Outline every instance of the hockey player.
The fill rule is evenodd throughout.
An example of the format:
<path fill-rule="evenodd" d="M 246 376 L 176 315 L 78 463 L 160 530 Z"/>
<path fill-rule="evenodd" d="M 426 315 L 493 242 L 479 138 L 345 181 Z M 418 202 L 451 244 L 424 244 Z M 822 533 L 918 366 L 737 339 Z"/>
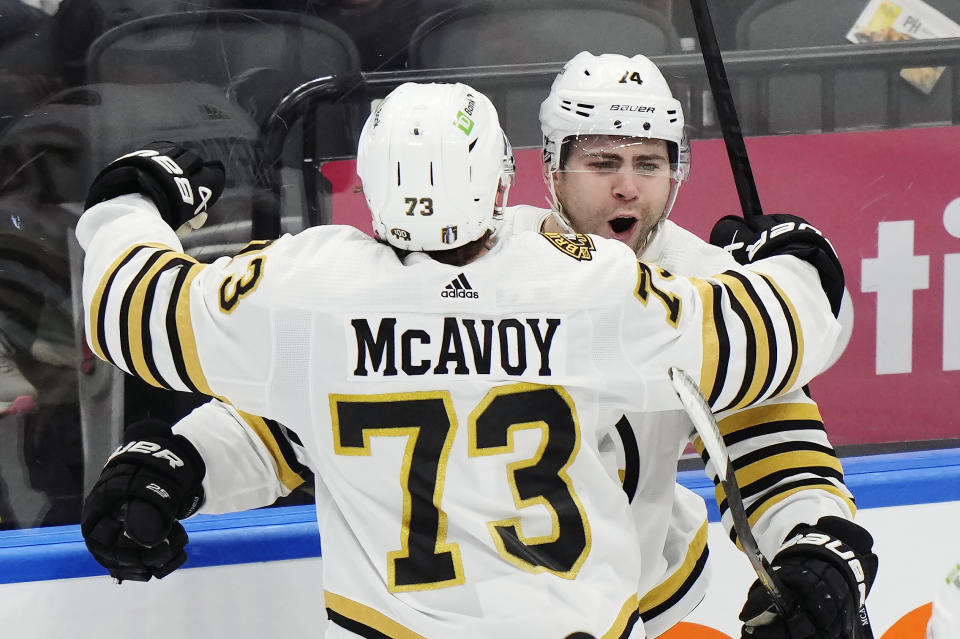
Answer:
<path fill-rule="evenodd" d="M 508 210 L 507 224 L 516 232 L 525 229 L 556 231 L 568 229 L 620 240 L 636 251 L 639 257 L 676 274 L 699 276 L 722 272 L 748 261 L 741 228 L 746 222 L 735 215 L 717 222 L 709 244 L 667 219 L 682 182 L 690 176 L 690 150 L 684 132 L 683 111 L 657 67 L 647 57 L 581 52 L 565 65 L 540 108 L 545 176 L 553 201 L 552 211 L 521 205 Z M 834 537 L 870 560 L 863 565 L 868 590 L 877 569 L 870 535 L 852 521 L 856 507 L 844 483 L 841 465 L 829 443 L 816 405 L 801 389 L 748 408 L 726 410 L 717 416 L 736 465 L 752 527 L 765 554 L 773 558 L 797 531 L 816 530 Z M 669 412 L 628 414 L 618 426 L 621 470 L 640 534 L 643 563 L 640 610 L 649 638 L 660 635 L 691 611 L 704 596 L 709 578 L 705 503 L 676 482 L 676 459 L 696 433 L 683 410 Z M 799 595 L 818 637 L 852 637 L 862 580 L 845 562 L 821 548 L 808 547 L 798 558 L 794 549 L 775 562 L 784 581 Z M 790 638 L 780 620 L 762 614 L 770 604 L 758 582 L 753 584 L 741 615 L 744 637 Z M 737 542 L 720 482 L 713 476 L 724 527 Z M 697 449 L 706 462 L 708 456 L 696 440 Z M 718 246 L 739 246 L 731 254 Z"/>
<path fill-rule="evenodd" d="M 357 161 L 378 241 L 347 227 L 319 227 L 204 265 L 183 254 L 175 230 L 216 199 L 223 185 L 223 171 L 173 144 L 133 153 L 111 163 L 95 179 L 76 233 L 86 253 L 83 292 L 87 333 L 97 355 L 159 386 L 217 395 L 242 410 L 278 421 L 317 475 L 318 517 L 325 541 L 324 581 L 331 636 L 578 636 L 643 637 L 637 606 L 638 539 L 610 454 L 603 449 L 619 414 L 676 406 L 663 371 L 672 364 L 691 372 L 717 407 L 735 400 L 747 404 L 803 384 L 824 365 L 839 329 L 830 309 L 840 266 L 828 243 L 812 229 L 792 228 L 772 239 L 743 225 L 740 236 L 762 245 L 755 264 L 730 274 L 751 295 L 740 297 L 725 279 L 679 277 L 639 261 L 624 244 L 590 236 L 524 233 L 493 239 L 498 197 L 505 197 L 513 161 L 492 106 L 483 95 L 463 85 L 402 85 L 366 120 Z M 209 437 L 186 421 L 175 435 L 167 425 L 147 421 L 127 430 L 126 443 L 111 456 L 85 503 L 81 527 L 91 553 L 118 578 L 146 580 L 168 574 L 184 562 L 186 537 L 178 520 L 197 512 L 244 508 L 270 488 L 253 480 L 234 487 L 229 482 L 256 465 L 272 467 L 272 452 L 244 429 Z M 747 361 L 746 340 L 763 329 L 772 338 Z"/>

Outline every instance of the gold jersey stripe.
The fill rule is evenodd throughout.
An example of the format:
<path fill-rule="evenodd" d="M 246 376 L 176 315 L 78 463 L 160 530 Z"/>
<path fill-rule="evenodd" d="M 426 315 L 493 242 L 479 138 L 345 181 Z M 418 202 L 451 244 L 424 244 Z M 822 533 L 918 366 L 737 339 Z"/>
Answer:
<path fill-rule="evenodd" d="M 167 384 L 160 381 L 151 372 L 146 360 L 144 337 L 142 329 L 145 314 L 149 314 L 152 309 L 144 308 L 144 304 L 148 289 L 153 281 L 162 271 L 166 269 L 170 262 L 182 257 L 174 251 L 167 251 L 159 257 L 136 284 L 133 294 L 127 319 L 128 327 L 128 338 L 133 370 L 132 372 L 148 383 L 159 388 L 170 388 Z"/>
<path fill-rule="evenodd" d="M 691 541 L 683 561 L 676 571 L 644 595 L 639 603 L 638 610 L 642 614 L 662 604 L 684 586 L 707 547 L 707 523 L 706 520 Z"/>
<path fill-rule="evenodd" d="M 325 589 L 324 594 L 326 607 L 336 613 L 351 620 L 367 626 L 393 639 L 426 639 L 426 638 L 395 621 L 378 610 L 329 591 Z"/>
<path fill-rule="evenodd" d="M 106 361 L 114 361 L 107 353 L 105 346 L 101 341 L 99 334 L 101 329 L 99 317 L 103 311 L 102 307 L 106 304 L 109 297 L 111 285 L 119 269 L 129 261 L 134 254 L 145 248 L 168 248 L 164 245 L 157 243 L 146 243 L 132 246 L 111 263 L 110 267 L 105 271 L 91 300 L 89 311 L 90 327 L 90 333 L 87 337 L 90 347 L 98 357 Z"/>
<path fill-rule="evenodd" d="M 601 639 L 622 639 L 634 625 L 639 617 L 638 608 L 638 595 L 635 593 L 628 598 L 624 603 L 615 621 L 608 631 L 601 636 Z"/>
<path fill-rule="evenodd" d="M 793 488 L 771 496 L 747 518 L 751 529 L 768 510 L 789 497 L 802 491 L 817 490 L 828 492 L 842 499 L 847 505 L 850 510 L 851 516 L 855 515 L 857 509 L 855 504 L 845 492 L 839 488 L 825 480 L 823 485 L 802 486 Z M 741 550 L 743 550 L 739 538 L 737 538 L 735 544 Z"/>
<path fill-rule="evenodd" d="M 326 607 L 333 612 L 347 619 L 364 625 L 393 639 L 426 639 L 425 637 L 397 622 L 383 613 L 373 608 L 332 592 L 325 590 L 324 594 Z M 638 603 L 637 594 L 632 594 L 624 603 L 619 612 L 615 621 L 608 631 L 601 635 L 600 639 L 621 639 L 637 620 L 638 614 L 637 609 Z"/>
<path fill-rule="evenodd" d="M 774 279 L 764 274 L 759 273 L 771 288 L 785 306 L 788 315 L 786 318 L 787 322 L 795 329 L 797 342 L 796 351 L 792 353 L 788 368 L 789 374 L 773 394 L 777 394 L 780 390 L 792 387 L 796 381 L 800 371 L 799 363 L 802 359 L 804 350 L 804 341 L 801 324 L 795 308 L 790 300 L 776 283 Z"/>
<path fill-rule="evenodd" d="M 838 474 L 842 475 L 842 467 L 838 458 L 834 455 L 824 452 L 805 450 L 798 450 L 773 455 L 757 461 L 735 471 L 737 481 L 742 490 L 746 490 L 749 485 L 773 473 L 791 469 L 815 467 L 827 467 L 835 470 Z"/>
<path fill-rule="evenodd" d="M 750 407 L 718 420 L 718 425 L 723 435 L 731 434 L 750 427 L 769 423 L 806 420 L 822 422 L 822 417 L 816 404 L 810 403 L 784 403 L 780 404 L 766 404 Z"/>
<path fill-rule="evenodd" d="M 715 290 L 712 284 L 700 279 L 690 278 L 696 288 L 700 298 L 703 310 L 702 329 L 703 348 L 700 381 L 700 389 L 704 396 L 709 398 L 716 384 L 720 357 L 720 343 L 718 329 L 714 315 Z"/>
<path fill-rule="evenodd" d="M 743 282 L 739 279 L 726 274 L 721 274 L 713 277 L 723 283 L 731 296 L 737 300 L 746 314 L 749 321 L 744 327 L 747 335 L 753 335 L 755 350 L 754 366 L 746 393 L 740 401 L 728 408 L 735 409 L 748 405 L 757 399 L 762 391 L 771 361 L 768 332 L 760 309 Z"/>
<path fill-rule="evenodd" d="M 191 319 L 190 308 L 190 289 L 192 281 L 202 272 L 206 265 L 198 264 L 190 268 L 179 292 L 179 298 L 171 301 L 176 307 L 176 316 L 177 336 L 179 344 L 179 354 L 171 342 L 171 350 L 174 358 L 180 358 L 191 381 L 200 392 L 209 396 L 214 396 L 203 373 L 199 360 Z"/>
<path fill-rule="evenodd" d="M 289 490 L 293 490 L 301 485 L 304 481 L 303 477 L 292 469 L 278 442 L 263 418 L 238 410 L 237 412 L 251 429 L 260 439 L 267 448 L 277 465 L 279 479 Z"/>

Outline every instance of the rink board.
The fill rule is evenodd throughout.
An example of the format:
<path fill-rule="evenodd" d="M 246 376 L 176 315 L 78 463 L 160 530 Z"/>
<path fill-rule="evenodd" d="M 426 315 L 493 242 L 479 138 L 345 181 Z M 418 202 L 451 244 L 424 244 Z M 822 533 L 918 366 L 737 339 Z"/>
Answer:
<path fill-rule="evenodd" d="M 134 635 L 147 639 L 175 636 L 225 636 L 241 639 L 297 633 L 317 636 L 325 622 L 322 603 L 321 548 L 312 506 L 297 506 L 217 516 L 198 516 L 184 522 L 191 539 L 188 565 L 159 582 L 114 585 L 85 550 L 77 525 L 0 533 L 0 624 L 10 636 L 91 638 Z M 883 637 L 883 633 L 907 613 L 931 600 L 936 587 L 958 556 L 955 531 L 960 530 L 960 448 L 844 459 L 847 481 L 860 505 L 859 519 L 873 531 L 882 569 L 870 601 L 877 639 L 914 639 L 900 635 Z M 752 576 L 749 565 L 728 541 L 716 520 L 715 507 L 711 512 L 710 545 L 714 563 L 714 588 L 689 620 L 736 636 L 736 615 Z M 681 481 L 712 503 L 713 486 L 699 471 L 681 472 Z"/>

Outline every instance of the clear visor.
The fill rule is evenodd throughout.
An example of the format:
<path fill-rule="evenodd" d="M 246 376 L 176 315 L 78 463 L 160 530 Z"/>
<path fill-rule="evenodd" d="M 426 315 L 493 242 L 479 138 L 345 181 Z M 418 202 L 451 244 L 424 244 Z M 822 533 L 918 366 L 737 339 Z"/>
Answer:
<path fill-rule="evenodd" d="M 673 179 L 683 179 L 681 168 L 674 157 L 672 162 L 669 149 L 672 144 L 660 139 L 648 138 L 591 135 L 589 136 L 572 136 L 564 139 L 562 146 L 560 167 L 557 172 L 564 173 L 630 174 L 645 177 L 667 177 Z"/>

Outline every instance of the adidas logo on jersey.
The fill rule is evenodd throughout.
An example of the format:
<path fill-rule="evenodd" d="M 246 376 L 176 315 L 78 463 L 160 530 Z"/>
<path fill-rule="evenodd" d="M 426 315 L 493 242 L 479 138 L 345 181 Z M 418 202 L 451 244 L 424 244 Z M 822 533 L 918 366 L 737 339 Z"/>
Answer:
<path fill-rule="evenodd" d="M 441 297 L 452 298 L 470 298 L 475 299 L 480 296 L 471 286 L 463 273 L 461 273 L 448 284 L 445 287 L 441 292 Z"/>

